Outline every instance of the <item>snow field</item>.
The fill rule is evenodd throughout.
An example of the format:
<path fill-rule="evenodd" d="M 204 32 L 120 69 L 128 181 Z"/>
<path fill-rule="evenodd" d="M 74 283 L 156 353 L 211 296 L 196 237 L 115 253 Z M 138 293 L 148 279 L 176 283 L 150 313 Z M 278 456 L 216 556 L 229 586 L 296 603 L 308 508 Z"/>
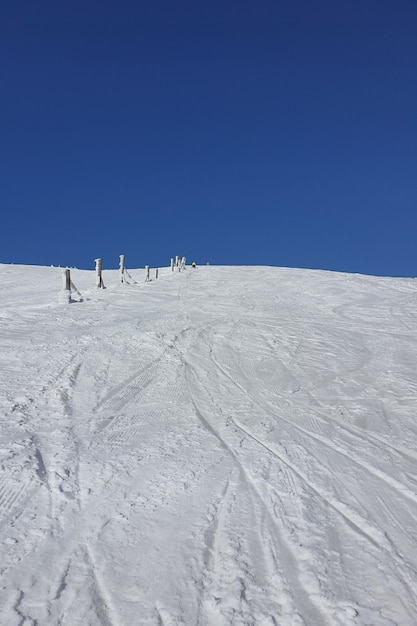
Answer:
<path fill-rule="evenodd" d="M 85 300 L 65 305 L 58 296 L 63 283 L 60 269 L 0 265 L 0 624 L 92 625 L 282 626 L 415 625 L 417 613 L 417 427 L 417 336 L 417 283 L 411 279 L 391 279 L 282 268 L 203 267 L 178 273 L 162 268 L 158 279 L 145 284 L 145 270 L 131 271 L 137 285 L 119 285 L 117 272 L 103 272 L 107 290 L 96 290 L 94 272 L 72 270 L 72 279 Z"/>

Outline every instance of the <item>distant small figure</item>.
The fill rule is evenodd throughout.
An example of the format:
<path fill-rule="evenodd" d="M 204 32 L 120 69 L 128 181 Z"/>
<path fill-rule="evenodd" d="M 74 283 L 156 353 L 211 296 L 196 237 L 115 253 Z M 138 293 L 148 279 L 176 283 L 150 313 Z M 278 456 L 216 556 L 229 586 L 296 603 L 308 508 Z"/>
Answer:
<path fill-rule="evenodd" d="M 207 261 L 206 263 L 207 267 L 209 265 L 209 261 Z"/>
<path fill-rule="evenodd" d="M 191 265 L 192 268 L 196 268 L 196 262 L 193 261 Z"/>

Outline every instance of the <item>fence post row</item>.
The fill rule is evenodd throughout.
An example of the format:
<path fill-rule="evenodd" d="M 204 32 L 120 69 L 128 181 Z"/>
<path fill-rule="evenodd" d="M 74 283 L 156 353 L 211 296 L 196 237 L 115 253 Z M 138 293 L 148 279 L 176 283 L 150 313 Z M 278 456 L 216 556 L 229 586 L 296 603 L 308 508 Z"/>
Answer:
<path fill-rule="evenodd" d="M 62 294 L 65 300 L 69 302 L 71 301 L 71 293 L 74 292 L 81 297 L 80 293 L 71 280 L 70 269 L 66 268 L 63 273 L 63 285 Z M 129 282 L 126 279 L 126 274 L 135 285 L 136 282 L 125 268 L 125 255 L 120 255 L 120 260 L 119 264 L 120 270 L 119 275 L 121 283 Z M 102 275 L 102 259 L 100 258 L 95 259 L 96 268 L 96 287 L 98 288 L 105 289 L 105 287 Z M 186 257 L 181 257 L 177 256 L 170 259 L 171 271 L 173 272 L 176 266 L 179 272 L 180 271 L 185 268 L 186 261 Z M 150 265 L 145 266 L 146 273 L 145 282 L 150 282 Z M 156 268 L 155 273 L 155 279 L 158 279 L 159 275 L 159 268 Z"/>
<path fill-rule="evenodd" d="M 186 258 L 184 255 L 181 259 L 178 255 L 174 257 L 176 258 L 171 258 L 170 261 L 171 271 L 173 272 L 176 267 L 179 271 L 185 269 L 186 263 Z"/>

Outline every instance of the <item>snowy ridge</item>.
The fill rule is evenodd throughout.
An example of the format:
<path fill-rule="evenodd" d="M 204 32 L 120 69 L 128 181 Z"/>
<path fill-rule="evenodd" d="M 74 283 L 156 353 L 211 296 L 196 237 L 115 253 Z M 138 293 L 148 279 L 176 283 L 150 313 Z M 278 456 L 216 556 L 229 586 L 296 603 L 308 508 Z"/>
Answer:
<path fill-rule="evenodd" d="M 130 272 L 137 284 L 119 285 L 117 270 L 104 272 L 105 290 L 96 289 L 94 272 L 72 270 L 72 279 L 85 300 L 64 305 L 59 297 L 62 269 L 0 265 L 0 625 L 126 626 L 273 626 L 416 625 L 417 609 L 417 283 L 414 279 L 382 278 L 282 268 L 248 267 L 203 267 L 178 273 L 162 268 L 157 279 L 145 284 L 145 269 Z"/>

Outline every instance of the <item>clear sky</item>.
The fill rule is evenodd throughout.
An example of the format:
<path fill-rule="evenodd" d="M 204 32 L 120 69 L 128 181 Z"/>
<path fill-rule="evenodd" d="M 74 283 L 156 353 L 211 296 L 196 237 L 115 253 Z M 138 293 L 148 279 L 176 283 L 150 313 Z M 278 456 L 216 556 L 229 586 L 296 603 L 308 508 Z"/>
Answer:
<path fill-rule="evenodd" d="M 94 268 L 94 258 L 103 257 L 103 267 L 117 267 L 120 253 L 126 255 L 126 267 L 165 266 L 175 253 L 201 263 L 294 266 L 384 275 L 417 276 L 417 2 L 413 0 L 163 0 L 39 2 L 24 0 L 2 4 L 0 12 L 0 152 L 1 262 Z"/>

